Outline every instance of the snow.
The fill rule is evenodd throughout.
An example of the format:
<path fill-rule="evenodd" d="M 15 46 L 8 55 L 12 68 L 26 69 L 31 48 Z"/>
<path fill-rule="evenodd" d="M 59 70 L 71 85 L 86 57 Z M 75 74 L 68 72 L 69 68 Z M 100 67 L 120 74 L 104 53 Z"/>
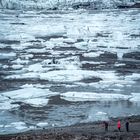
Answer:
<path fill-rule="evenodd" d="M 131 95 L 115 94 L 111 93 L 113 94 L 107 93 L 98 93 L 82 92 L 65 92 L 67 93 L 62 93 L 61 96 L 61 98 L 69 101 L 114 101 L 123 100 L 127 100 L 132 97 Z"/>

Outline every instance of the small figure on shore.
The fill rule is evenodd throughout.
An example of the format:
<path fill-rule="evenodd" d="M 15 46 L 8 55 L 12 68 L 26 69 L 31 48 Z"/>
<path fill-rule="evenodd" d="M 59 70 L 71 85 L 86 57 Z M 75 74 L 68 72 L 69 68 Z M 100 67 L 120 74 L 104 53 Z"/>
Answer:
<path fill-rule="evenodd" d="M 108 130 L 108 122 L 104 121 L 104 125 L 106 133 Z"/>
<path fill-rule="evenodd" d="M 117 126 L 120 133 L 121 130 L 121 124 L 120 119 L 117 124 Z"/>
<path fill-rule="evenodd" d="M 129 131 L 129 124 L 128 120 L 125 124 L 126 130 L 128 133 Z"/>

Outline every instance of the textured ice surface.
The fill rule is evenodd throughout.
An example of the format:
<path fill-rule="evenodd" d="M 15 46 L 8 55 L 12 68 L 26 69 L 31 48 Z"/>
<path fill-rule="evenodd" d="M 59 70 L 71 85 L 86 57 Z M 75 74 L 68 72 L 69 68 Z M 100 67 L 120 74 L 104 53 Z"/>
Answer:
<path fill-rule="evenodd" d="M 114 94 L 100 93 L 92 93 L 88 92 L 90 93 L 86 92 L 87 93 L 83 92 L 69 92 L 65 93 L 62 93 L 61 96 L 63 99 L 70 101 L 114 101 L 123 100 L 127 100 L 133 96 L 130 95 Z"/>
<path fill-rule="evenodd" d="M 25 123 L 23 122 L 14 122 L 9 125 L 5 126 L 6 127 L 11 127 L 15 128 L 19 130 L 27 129 L 27 127 Z"/>
<path fill-rule="evenodd" d="M 28 88 L 26 88 L 12 91 L 1 93 L 2 95 L 11 99 L 19 100 L 23 101 L 21 100 L 26 99 L 32 98 L 31 99 L 33 98 L 42 97 L 47 97 L 58 94 L 54 92 L 52 92 L 48 89 L 43 89 L 31 87 Z"/>
<path fill-rule="evenodd" d="M 23 102 L 31 105 L 31 106 L 36 107 L 42 107 L 47 105 L 49 100 L 47 99 L 39 98 L 36 98 L 32 99 L 28 99 Z"/>
<path fill-rule="evenodd" d="M 65 8 L 69 8 L 73 6 L 73 7 L 78 8 L 78 6 L 82 8 L 82 7 L 87 6 L 93 8 L 101 8 L 99 9 L 106 8 L 115 8 L 119 5 L 131 5 L 135 2 L 134 1 L 136 2 L 137 0 L 132 1 L 132 0 L 101 0 L 81 0 L 58 0 L 60 1 L 54 0 L 40 0 L 36 1 L 32 0 L 21 0 L 23 1 L 17 0 L 1 0 L 0 6 L 4 8 L 15 9 L 48 9 Z M 79 3 L 81 3 L 81 7 L 80 5 Z"/>

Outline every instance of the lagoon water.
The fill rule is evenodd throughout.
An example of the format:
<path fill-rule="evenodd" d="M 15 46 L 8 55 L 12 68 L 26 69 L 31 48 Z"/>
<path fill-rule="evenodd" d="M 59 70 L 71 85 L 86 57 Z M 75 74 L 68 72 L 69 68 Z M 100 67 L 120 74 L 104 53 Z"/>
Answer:
<path fill-rule="evenodd" d="M 140 29 L 140 9 L 110 10 L 80 10 L 36 11 L 0 10 L 0 134 L 25 131 L 31 129 L 46 128 L 73 125 L 71 124 L 90 122 L 100 120 L 107 120 L 111 117 L 134 115 L 140 114 Z"/>

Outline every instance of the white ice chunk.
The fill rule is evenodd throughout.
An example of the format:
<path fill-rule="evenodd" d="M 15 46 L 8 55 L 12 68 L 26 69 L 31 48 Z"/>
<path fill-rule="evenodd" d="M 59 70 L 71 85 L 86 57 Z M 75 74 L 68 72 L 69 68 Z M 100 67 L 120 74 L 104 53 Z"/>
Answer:
<path fill-rule="evenodd" d="M 62 25 L 53 26 L 53 29 L 51 25 L 47 25 L 43 24 L 40 23 L 39 25 L 35 25 L 31 27 L 27 28 L 27 32 L 30 34 L 35 35 L 37 37 L 52 36 L 56 35 L 54 36 L 61 36 L 65 34 L 66 34 L 66 32 L 64 26 Z"/>
<path fill-rule="evenodd" d="M 45 127 L 48 126 L 48 122 L 40 122 L 36 124 L 38 125 L 37 126 L 41 127 Z"/>
<path fill-rule="evenodd" d="M 23 68 L 23 65 L 13 65 L 10 67 L 16 70 Z"/>
<path fill-rule="evenodd" d="M 11 99 L 21 101 L 28 99 L 31 99 L 39 97 L 50 96 L 55 94 L 55 95 L 59 93 L 52 92 L 48 89 L 42 89 L 36 88 L 30 87 L 32 88 L 26 88 L 12 91 L 1 93 L 2 95 L 10 98 Z"/>
<path fill-rule="evenodd" d="M 129 100 L 132 102 L 139 102 L 140 104 L 140 93 L 130 93 L 132 94 L 132 98 Z"/>
<path fill-rule="evenodd" d="M 98 77 L 102 79 L 106 82 L 112 82 L 117 80 L 118 78 L 115 73 L 114 71 L 98 71 L 82 70 L 75 70 L 75 67 L 71 66 L 69 70 L 57 70 L 45 72 L 46 73 L 31 72 L 19 75 L 11 75 L 6 77 L 6 79 L 17 79 L 34 78 L 38 78 L 47 80 L 52 81 L 60 82 L 60 81 L 64 82 L 68 82 L 77 81 L 87 78 L 94 77 Z"/>
<path fill-rule="evenodd" d="M 38 63 L 36 64 L 30 65 L 27 69 L 28 71 L 32 71 L 37 72 L 44 70 L 44 68 L 42 68 L 42 65 Z"/>
<path fill-rule="evenodd" d="M 31 105 L 31 106 L 36 107 L 42 107 L 47 105 L 49 100 L 50 99 L 37 98 L 33 99 L 28 99 L 23 102 Z"/>
<path fill-rule="evenodd" d="M 65 43 L 75 43 L 76 41 L 76 40 L 71 38 L 67 38 L 62 41 Z"/>
<path fill-rule="evenodd" d="M 48 51 L 44 48 L 40 49 L 29 49 L 25 52 L 32 53 L 44 53 Z"/>
<path fill-rule="evenodd" d="M 125 80 L 129 81 L 132 80 L 136 80 L 140 79 L 140 74 L 138 73 L 134 73 L 131 75 L 129 75 L 125 77 Z"/>
<path fill-rule="evenodd" d="M 97 51 L 99 52 L 94 52 L 84 53 L 83 56 L 86 57 L 98 57 L 105 52 Z"/>
<path fill-rule="evenodd" d="M 9 59 L 11 57 L 15 57 L 16 55 L 16 53 L 11 52 L 9 53 L 0 53 L 0 59 Z"/>
<path fill-rule="evenodd" d="M 90 122 L 91 121 L 92 123 L 93 119 L 95 121 L 101 120 L 104 121 L 105 120 L 109 120 L 108 115 L 106 112 L 98 111 L 94 110 L 96 109 L 92 109 L 88 111 L 88 115 L 85 121 L 84 119 L 82 122 Z"/>
<path fill-rule="evenodd" d="M 11 104 L 10 100 L 9 103 L 7 99 L 7 101 L 0 103 L 0 110 L 9 110 L 14 108 L 18 108 L 20 106 L 17 104 Z"/>
<path fill-rule="evenodd" d="M 99 93 L 83 92 L 66 92 L 68 93 L 63 93 L 61 94 L 61 98 L 62 98 L 69 101 L 114 101 L 123 100 L 127 100 L 133 96 L 129 95 L 118 94 L 104 93 Z"/>
<path fill-rule="evenodd" d="M 77 81 L 81 80 L 85 78 L 92 77 L 99 77 L 103 79 L 104 80 L 110 81 L 112 80 L 116 80 L 117 78 L 117 77 L 114 72 L 110 71 L 111 72 L 103 71 L 96 71 L 80 70 L 60 70 L 58 71 L 52 71 L 45 73 L 40 74 L 40 78 L 43 79 L 47 79 L 51 81 L 66 81 L 68 82 L 73 81 Z"/>
<path fill-rule="evenodd" d="M 115 65 L 117 67 L 121 66 L 125 66 L 127 64 L 121 63 L 115 63 L 114 67 Z"/>
<path fill-rule="evenodd" d="M 23 60 L 19 58 L 15 59 L 17 60 L 12 61 L 12 63 L 19 64 L 19 65 L 22 64 L 28 64 L 29 60 Z"/>
<path fill-rule="evenodd" d="M 46 85 L 36 84 L 26 84 L 19 87 L 24 88 L 34 88 L 32 87 L 39 88 L 44 88 L 44 89 L 51 86 L 47 85 L 49 86 Z"/>
<path fill-rule="evenodd" d="M 25 123 L 23 122 L 14 122 L 10 124 L 10 126 L 17 129 L 18 130 L 22 130 L 27 129 L 27 127 Z"/>

